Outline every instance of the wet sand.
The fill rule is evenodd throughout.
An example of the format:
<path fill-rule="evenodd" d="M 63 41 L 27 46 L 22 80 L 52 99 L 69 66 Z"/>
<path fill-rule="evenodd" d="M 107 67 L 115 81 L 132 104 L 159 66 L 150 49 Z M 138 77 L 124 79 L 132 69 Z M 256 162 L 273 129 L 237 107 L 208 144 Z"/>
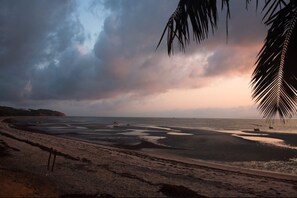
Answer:
<path fill-rule="evenodd" d="M 52 123 L 47 120 L 44 118 L 21 118 L 13 119 L 13 127 L 22 130 L 28 130 L 33 132 L 52 135 L 72 139 L 89 142 L 101 145 L 113 146 L 126 149 L 139 150 L 150 149 L 154 154 L 154 151 L 187 157 L 196 159 L 221 162 L 244 162 L 257 161 L 261 162 L 278 161 L 288 162 L 297 158 L 297 145 L 293 142 L 297 138 L 297 134 L 293 134 L 281 133 L 276 131 L 272 133 L 263 131 L 259 132 L 249 131 L 218 131 L 200 128 L 183 128 L 167 126 L 147 126 L 124 124 L 100 124 L 72 123 L 68 123 L 63 120 L 56 121 Z M 288 173 L 293 172 L 288 169 Z"/>
<path fill-rule="evenodd" d="M 253 196 L 270 197 L 297 197 L 297 177 L 293 175 L 246 169 L 196 160 L 192 160 L 165 154 L 159 155 L 138 150 L 119 148 L 100 145 L 32 132 L 12 128 L 6 123 L 0 122 L 0 158 L 0 185 L 5 189 L 0 191 L 0 196 L 43 196 L 61 197 L 77 195 L 89 195 L 101 197 L 201 197 L 249 197 Z M 50 148 L 57 150 L 57 154 L 53 172 L 47 170 L 47 166 Z"/>

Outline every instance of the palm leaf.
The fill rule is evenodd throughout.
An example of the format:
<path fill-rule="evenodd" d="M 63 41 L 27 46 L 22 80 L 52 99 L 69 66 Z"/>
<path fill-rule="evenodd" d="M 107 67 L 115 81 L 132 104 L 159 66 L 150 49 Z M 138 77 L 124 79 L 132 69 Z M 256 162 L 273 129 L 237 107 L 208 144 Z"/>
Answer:
<path fill-rule="evenodd" d="M 173 53 L 173 42 L 175 38 L 177 38 L 180 50 L 184 51 L 186 46 L 190 43 L 190 28 L 193 33 L 193 39 L 198 43 L 208 37 L 209 29 L 211 29 L 213 33 L 217 26 L 217 7 L 216 0 L 205 0 L 201 1 L 197 0 L 180 0 L 176 10 L 169 19 L 158 44 L 157 47 L 158 48 L 167 30 L 167 47 L 169 55 Z M 228 0 L 224 0 L 224 1 L 228 3 Z M 191 25 L 189 28 L 189 22 Z"/>
<path fill-rule="evenodd" d="M 257 65 L 252 76 L 253 93 L 252 97 L 259 103 L 258 109 L 263 113 L 264 117 L 271 118 L 278 114 L 283 119 L 293 116 L 296 112 L 297 69 L 295 65 L 297 61 L 295 57 L 297 49 L 297 26 L 296 24 L 297 12 L 296 8 L 297 0 L 266 0 L 263 8 L 265 24 L 270 27 L 263 47 L 258 55 Z M 167 30 L 167 47 L 169 55 L 173 53 L 173 44 L 175 39 L 177 39 L 180 50 L 185 51 L 186 46 L 190 43 L 190 27 L 193 34 L 193 40 L 199 43 L 203 40 L 208 37 L 210 27 L 213 33 L 217 26 L 217 7 L 216 0 L 180 0 L 176 10 L 169 19 L 157 46 L 158 48 Z M 230 17 L 229 0 L 222 0 L 222 9 L 227 6 L 226 23 L 226 33 L 228 38 L 228 20 Z M 246 0 L 246 9 L 248 5 L 252 0 Z M 258 0 L 256 0 L 256 9 L 258 9 Z"/>
<path fill-rule="evenodd" d="M 265 15 L 264 15 L 263 19 L 272 20 L 270 19 L 274 18 L 275 14 L 278 14 L 278 10 L 284 8 L 282 7 L 287 5 L 287 3 L 283 0 L 266 0 L 265 3 L 264 8 L 263 6 L 262 12 L 265 11 Z"/>
<path fill-rule="evenodd" d="M 265 15 L 266 19 L 265 24 L 270 26 L 264 45 L 258 56 L 257 65 L 253 73 L 252 77 L 253 93 L 252 97 L 259 103 L 258 109 L 262 112 L 264 117 L 269 119 L 274 117 L 278 114 L 281 119 L 290 118 L 296 113 L 296 109 L 297 82 L 296 84 L 297 76 L 296 57 L 297 45 L 297 7 L 295 1 L 292 1 L 278 11 L 275 11 L 276 4 L 271 4 L 271 5 Z"/>

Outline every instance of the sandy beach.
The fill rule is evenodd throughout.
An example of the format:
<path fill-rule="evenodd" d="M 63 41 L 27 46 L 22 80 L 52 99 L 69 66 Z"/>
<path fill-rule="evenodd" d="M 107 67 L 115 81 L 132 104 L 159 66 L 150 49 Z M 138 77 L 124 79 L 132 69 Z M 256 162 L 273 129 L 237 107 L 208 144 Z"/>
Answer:
<path fill-rule="evenodd" d="M 254 170 L 196 160 L 187 159 L 144 152 L 137 150 L 105 146 L 38 133 L 31 132 L 10 127 L 8 123 L 0 122 L 0 184 L 1 188 L 0 197 L 71 197 L 75 196 L 120 197 L 253 197 L 257 196 L 266 197 L 297 197 L 297 176 L 266 171 Z M 52 147 L 57 152 L 53 171 L 48 170 L 49 151 Z"/>

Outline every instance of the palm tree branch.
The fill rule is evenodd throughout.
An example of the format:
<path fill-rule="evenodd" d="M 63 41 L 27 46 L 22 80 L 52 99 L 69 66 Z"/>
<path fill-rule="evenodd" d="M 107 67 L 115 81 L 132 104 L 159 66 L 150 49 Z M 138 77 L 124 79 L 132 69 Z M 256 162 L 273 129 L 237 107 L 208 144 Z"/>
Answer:
<path fill-rule="evenodd" d="M 274 18 L 276 13 L 277 15 L 278 10 L 282 9 L 282 7 L 284 7 L 288 4 L 283 0 L 269 0 L 267 1 L 266 1 L 264 6 L 262 10 L 263 13 L 266 9 L 266 11 L 263 17 L 263 20 L 269 20 L 273 18 L 273 16 Z"/>
<path fill-rule="evenodd" d="M 265 40 L 265 43 L 258 56 L 257 65 L 252 76 L 253 92 L 253 98 L 259 103 L 258 107 L 266 118 L 271 118 L 278 114 L 283 120 L 287 117 L 292 117 L 296 112 L 297 107 L 296 96 L 297 85 L 296 80 L 297 73 L 295 60 L 293 60 L 294 52 L 296 52 L 297 40 L 295 36 L 297 33 L 297 8 L 296 3 L 291 3 L 291 2 L 277 12 L 273 11 L 277 3 L 273 2 L 274 4 L 271 5 L 268 12 L 276 12 L 268 17 L 264 24 L 271 24 L 268 34 Z"/>
<path fill-rule="evenodd" d="M 263 20 L 265 25 L 269 27 L 268 33 L 261 51 L 259 52 L 255 70 L 252 75 L 252 80 L 253 92 L 252 96 L 257 103 L 259 103 L 258 108 L 266 118 L 271 118 L 278 114 L 283 119 L 287 117 L 292 117 L 296 112 L 297 74 L 296 63 L 297 39 L 297 21 L 297 1 L 293 0 L 266 0 L 262 11 L 264 14 Z M 174 41 L 177 39 L 180 50 L 185 51 L 186 46 L 190 43 L 190 31 L 193 31 L 193 40 L 199 43 L 207 37 L 211 28 L 213 34 L 217 27 L 217 7 L 216 0 L 180 0 L 180 1 L 175 11 L 171 16 L 168 21 L 158 44 L 157 48 L 159 47 L 164 36 L 167 30 L 167 47 L 169 56 L 173 53 Z M 227 6 L 226 23 L 226 34 L 228 39 L 228 22 L 230 15 L 229 0 L 222 0 L 222 9 Z M 252 0 L 246 0 L 246 9 L 248 5 Z M 256 0 L 256 10 L 258 7 L 258 0 Z"/>
<path fill-rule="evenodd" d="M 217 7 L 216 0 L 206 0 L 202 1 L 192 0 L 180 0 L 180 1 L 176 9 L 169 19 L 165 27 L 161 37 L 158 43 L 157 48 L 159 47 L 167 30 L 167 47 L 168 53 L 170 56 L 173 52 L 174 39 L 177 38 L 180 50 L 184 51 L 186 47 L 190 42 L 190 29 L 189 25 L 191 25 L 191 29 L 193 33 L 193 40 L 199 43 L 203 40 L 208 37 L 209 32 L 210 28 L 213 33 L 217 26 Z M 222 0 L 225 1 L 228 3 L 228 0 Z"/>
<path fill-rule="evenodd" d="M 217 11 L 217 0 L 180 0 L 178 5 L 176 9 L 169 19 L 163 31 L 160 39 L 157 45 L 156 50 L 158 49 L 167 31 L 167 47 L 168 55 L 171 55 L 173 52 L 173 47 L 174 39 L 177 38 L 180 50 L 185 51 L 186 46 L 190 43 L 190 35 L 189 26 L 190 24 L 192 29 L 193 35 L 193 40 L 197 43 L 199 43 L 206 38 L 208 38 L 209 30 L 209 26 L 211 29 L 213 34 L 217 27 L 217 18 L 218 20 Z M 221 0 L 222 10 L 226 7 L 226 36 L 228 41 L 228 22 L 231 16 L 229 4 L 229 0 Z M 246 0 L 246 6 L 252 1 L 250 0 Z M 172 33 L 177 31 L 177 34 Z M 256 1 L 258 6 L 258 0 L 257 1 Z"/>

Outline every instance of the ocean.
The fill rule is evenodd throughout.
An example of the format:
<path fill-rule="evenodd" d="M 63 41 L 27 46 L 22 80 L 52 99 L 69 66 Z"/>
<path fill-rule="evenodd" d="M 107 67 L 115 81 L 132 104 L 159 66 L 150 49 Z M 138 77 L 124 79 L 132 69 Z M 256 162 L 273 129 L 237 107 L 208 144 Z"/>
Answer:
<path fill-rule="evenodd" d="M 262 161 L 267 161 L 278 160 L 289 161 L 297 158 L 297 119 L 288 120 L 285 124 L 280 121 L 276 121 L 271 123 L 261 119 L 211 119 L 189 118 L 134 118 L 112 117 L 31 117 L 29 118 L 16 118 L 16 124 L 20 126 L 26 126 L 43 133 L 73 139 L 128 149 L 140 150 L 144 152 L 165 153 L 189 158 L 214 161 L 229 162 Z"/>
<path fill-rule="evenodd" d="M 80 125 L 82 126 L 98 124 L 113 124 L 115 121 L 123 125 L 130 124 L 130 125 L 147 126 L 169 126 L 173 127 L 194 128 L 201 128 L 217 130 L 250 130 L 256 128 L 261 128 L 264 130 L 268 130 L 270 125 L 274 128 L 273 131 L 297 133 L 297 119 L 291 119 L 287 120 L 285 124 L 279 120 L 274 121 L 274 123 L 270 123 L 263 119 L 224 119 L 202 118 L 159 118 L 123 117 L 74 117 L 69 116 L 65 117 L 37 117 L 23 118 L 19 119 L 19 123 L 22 120 L 28 123 L 33 123 L 35 124 L 39 122 L 39 126 L 46 125 L 60 125 L 62 124 L 66 126 L 73 124 L 77 126 Z"/>

